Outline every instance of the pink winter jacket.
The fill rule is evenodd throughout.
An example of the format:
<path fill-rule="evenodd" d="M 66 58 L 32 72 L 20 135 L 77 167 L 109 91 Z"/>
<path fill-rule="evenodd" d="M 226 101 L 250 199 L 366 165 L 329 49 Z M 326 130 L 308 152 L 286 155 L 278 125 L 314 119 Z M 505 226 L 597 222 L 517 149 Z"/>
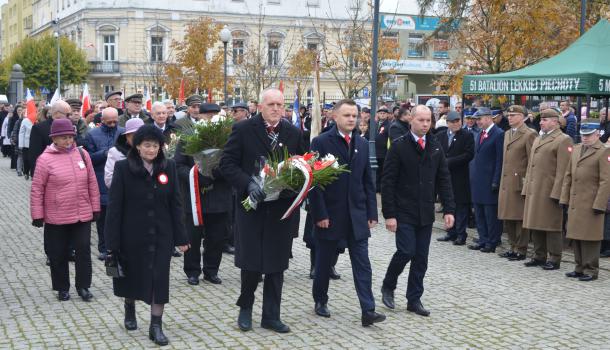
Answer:
<path fill-rule="evenodd" d="M 87 222 L 92 221 L 94 212 L 100 212 L 100 196 L 97 182 L 89 154 L 83 149 L 84 163 L 76 146 L 67 152 L 58 149 L 51 143 L 36 161 L 36 169 L 31 188 L 30 201 L 31 219 L 44 219 L 45 223 L 57 225 L 70 224 L 78 222 Z"/>

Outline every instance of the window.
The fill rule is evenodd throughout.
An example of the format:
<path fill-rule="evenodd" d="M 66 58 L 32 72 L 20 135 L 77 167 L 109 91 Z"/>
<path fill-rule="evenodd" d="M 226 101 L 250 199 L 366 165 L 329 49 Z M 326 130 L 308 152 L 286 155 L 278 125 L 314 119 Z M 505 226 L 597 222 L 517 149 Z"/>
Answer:
<path fill-rule="evenodd" d="M 23 19 L 24 25 L 24 29 L 32 29 L 32 23 L 33 25 L 32 17 L 31 15 Z"/>
<path fill-rule="evenodd" d="M 425 51 L 424 42 L 424 35 L 419 33 L 409 33 L 408 57 L 424 57 L 424 49 Z"/>
<path fill-rule="evenodd" d="M 244 48 L 244 40 L 242 39 L 234 39 L 232 42 L 232 56 L 233 64 L 240 64 L 243 62 Z"/>
<path fill-rule="evenodd" d="M 116 49 L 115 36 L 113 35 L 103 35 L 103 60 L 106 61 L 115 61 L 116 59 Z"/>
<path fill-rule="evenodd" d="M 268 65 L 271 66 L 278 66 L 279 64 L 279 54 L 280 42 L 276 40 L 274 40 L 269 42 L 268 47 Z"/>
<path fill-rule="evenodd" d="M 317 53 L 318 49 L 318 44 L 316 43 L 308 43 L 307 45 L 307 49 L 312 51 L 316 51 Z"/>
<path fill-rule="evenodd" d="M 306 100 L 308 104 L 311 103 L 312 103 L 314 95 L 314 90 L 311 88 L 309 88 L 306 93 Z"/>
<path fill-rule="evenodd" d="M 107 92 L 115 91 L 114 86 L 112 85 L 104 85 L 104 93 L 109 93 Z"/>
<path fill-rule="evenodd" d="M 241 88 L 239 87 L 234 87 L 233 91 L 233 95 L 232 98 L 233 104 L 242 102 L 242 97 Z"/>
<path fill-rule="evenodd" d="M 150 50 L 151 54 L 151 59 L 150 57 L 151 62 L 162 62 L 163 60 L 163 51 L 164 41 L 162 36 L 151 36 L 151 46 Z"/>
<path fill-rule="evenodd" d="M 448 51 L 449 47 L 449 42 L 447 38 L 445 37 L 437 37 L 433 42 L 433 58 L 438 59 L 448 59 L 449 57 Z"/>

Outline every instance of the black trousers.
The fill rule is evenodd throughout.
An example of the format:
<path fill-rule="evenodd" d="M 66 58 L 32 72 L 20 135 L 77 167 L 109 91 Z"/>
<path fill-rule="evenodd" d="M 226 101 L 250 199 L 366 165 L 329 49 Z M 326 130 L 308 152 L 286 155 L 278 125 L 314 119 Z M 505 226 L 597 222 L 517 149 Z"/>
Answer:
<path fill-rule="evenodd" d="M 26 175 L 30 175 L 30 170 L 31 168 L 30 163 L 29 148 L 22 148 L 21 153 L 22 151 L 23 167 L 23 174 Z"/>
<path fill-rule="evenodd" d="M 183 270 L 188 277 L 197 277 L 203 272 L 205 276 L 217 275 L 222 257 L 222 250 L 226 240 L 228 224 L 228 213 L 203 213 L 203 226 L 194 226 L 192 214 L 185 215 L 186 220 L 185 224 L 190 238 L 191 248 L 184 253 L 184 266 Z M 203 254 L 201 254 L 201 248 L 203 242 Z"/>
<path fill-rule="evenodd" d="M 282 272 L 265 274 L 263 292 L 262 320 L 280 320 L 280 310 L 282 290 L 284 279 L 283 270 Z M 254 295 L 258 285 L 261 272 L 241 270 L 241 293 L 236 305 L 242 308 L 252 308 L 254 303 L 255 296 Z"/>
<path fill-rule="evenodd" d="M 100 253 L 104 253 L 106 252 L 104 231 L 106 215 L 106 205 L 101 205 L 101 209 L 99 218 L 96 222 L 97 233 L 98 237 L 98 252 Z"/>
<path fill-rule="evenodd" d="M 385 158 L 377 158 L 377 162 L 376 179 L 376 192 L 379 193 L 381 192 L 381 181 L 383 173 L 383 169 Z"/>
<path fill-rule="evenodd" d="M 92 272 L 91 253 L 90 245 L 91 227 L 91 222 L 79 222 L 72 224 L 60 225 L 44 224 L 44 242 L 47 254 L 50 260 L 50 265 L 53 290 L 60 291 L 67 291 L 70 289 L 69 272 L 69 255 L 71 242 L 74 246 L 76 254 L 75 268 L 76 272 L 75 277 L 75 287 L 78 289 L 91 287 Z"/>

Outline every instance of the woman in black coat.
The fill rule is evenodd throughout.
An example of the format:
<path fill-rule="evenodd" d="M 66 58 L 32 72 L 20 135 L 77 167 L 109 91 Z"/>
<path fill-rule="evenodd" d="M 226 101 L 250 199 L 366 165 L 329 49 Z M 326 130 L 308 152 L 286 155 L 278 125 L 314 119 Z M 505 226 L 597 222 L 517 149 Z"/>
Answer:
<path fill-rule="evenodd" d="M 163 150 L 164 138 L 159 129 L 151 125 L 141 126 L 134 135 L 133 148 L 129 151 L 127 159 L 116 162 L 110 190 L 105 233 L 109 259 L 117 257 L 123 268 L 125 277 L 113 279 L 114 292 L 116 296 L 125 297 L 125 327 L 129 330 L 137 329 L 135 314 L 135 300 L 140 300 L 151 305 L 151 322 L 149 330 L 149 338 L 159 345 L 168 345 L 168 340 L 163 333 L 161 320 L 164 306 L 169 300 L 169 277 L 172 248 L 176 246 L 182 251 L 188 250 L 188 240 L 183 225 L 182 203 L 175 163 L 171 160 L 165 159 Z"/>

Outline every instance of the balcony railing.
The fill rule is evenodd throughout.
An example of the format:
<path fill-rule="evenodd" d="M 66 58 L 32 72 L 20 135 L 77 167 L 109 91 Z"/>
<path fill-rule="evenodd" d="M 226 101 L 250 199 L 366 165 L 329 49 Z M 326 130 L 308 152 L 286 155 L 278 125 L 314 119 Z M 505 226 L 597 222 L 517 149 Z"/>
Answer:
<path fill-rule="evenodd" d="M 119 62 L 115 61 L 93 61 L 91 62 L 90 63 L 90 72 L 93 73 L 109 74 L 115 73 L 119 73 L 120 71 L 120 67 Z"/>

